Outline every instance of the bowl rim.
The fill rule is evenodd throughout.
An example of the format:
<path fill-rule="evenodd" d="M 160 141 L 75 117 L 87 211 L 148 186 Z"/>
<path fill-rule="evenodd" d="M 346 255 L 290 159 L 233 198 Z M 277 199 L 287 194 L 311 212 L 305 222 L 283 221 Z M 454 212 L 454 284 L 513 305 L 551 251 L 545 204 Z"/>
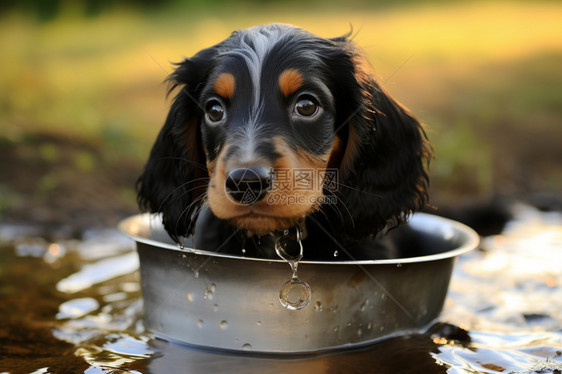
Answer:
<path fill-rule="evenodd" d="M 411 215 L 406 223 L 414 228 L 430 224 L 433 228 L 438 227 L 442 230 L 446 228 L 455 235 L 460 235 L 462 243 L 458 248 L 436 254 L 404 258 L 369 260 L 322 261 L 316 260 L 301 260 L 298 264 L 311 264 L 340 266 L 345 265 L 393 265 L 434 261 L 442 260 L 456 257 L 473 250 L 477 248 L 480 242 L 480 237 L 473 229 L 457 221 L 431 214 L 418 212 Z M 141 213 L 126 218 L 119 222 L 117 228 L 122 234 L 136 242 L 164 249 L 185 253 L 245 261 L 254 261 L 272 263 L 286 263 L 281 259 L 271 259 L 240 256 L 187 247 L 180 248 L 178 244 L 167 243 L 148 238 L 139 234 L 140 229 L 139 224 L 143 227 L 162 227 L 161 214 Z M 136 226 L 136 233 L 130 230 Z"/>

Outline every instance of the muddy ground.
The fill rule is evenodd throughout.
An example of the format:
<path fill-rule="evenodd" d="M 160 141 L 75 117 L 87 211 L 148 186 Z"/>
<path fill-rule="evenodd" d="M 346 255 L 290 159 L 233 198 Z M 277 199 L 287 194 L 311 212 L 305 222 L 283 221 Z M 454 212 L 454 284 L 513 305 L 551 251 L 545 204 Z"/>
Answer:
<path fill-rule="evenodd" d="M 135 181 L 142 167 L 142 163 L 131 159 L 107 160 L 97 145 L 74 139 L 45 135 L 35 135 L 16 142 L 4 140 L 0 142 L 0 220 L 6 223 L 23 223 L 42 227 L 45 231 L 66 236 L 79 236 L 86 228 L 112 226 L 125 216 L 138 212 L 134 194 Z"/>

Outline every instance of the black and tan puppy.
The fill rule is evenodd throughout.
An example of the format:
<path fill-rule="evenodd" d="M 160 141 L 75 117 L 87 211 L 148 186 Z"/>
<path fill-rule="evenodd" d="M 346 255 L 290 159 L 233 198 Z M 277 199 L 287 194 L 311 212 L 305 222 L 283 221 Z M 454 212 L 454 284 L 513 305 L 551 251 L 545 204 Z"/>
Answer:
<path fill-rule="evenodd" d="M 424 206 L 427 199 L 428 176 L 425 167 L 429 157 L 429 147 L 419 122 L 387 94 L 375 80 L 368 64 L 347 36 L 326 40 L 294 26 L 274 24 L 237 31 L 224 41 L 181 62 L 170 76 L 171 89 L 180 88 L 138 183 L 139 204 L 143 210 L 161 214 L 165 228 L 176 242 L 194 232 L 218 238 L 217 245 L 238 230 L 242 236 L 261 237 L 298 226 L 304 227 L 311 252 L 332 253 L 339 248 L 367 247 L 382 229 L 398 225 L 412 212 Z"/>

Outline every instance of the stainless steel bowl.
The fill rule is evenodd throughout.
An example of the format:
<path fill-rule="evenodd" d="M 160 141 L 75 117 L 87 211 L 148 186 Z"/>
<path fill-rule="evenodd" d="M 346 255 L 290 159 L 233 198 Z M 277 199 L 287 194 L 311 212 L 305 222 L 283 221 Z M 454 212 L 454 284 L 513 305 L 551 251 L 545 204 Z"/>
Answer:
<path fill-rule="evenodd" d="M 392 232 L 397 244 L 424 248 L 423 253 L 433 253 L 424 256 L 385 260 L 337 261 L 301 261 L 297 275 L 312 287 L 311 304 L 300 310 L 286 310 L 278 300 L 280 287 L 292 276 L 289 266 L 283 260 L 268 260 L 230 255 L 188 248 L 181 249 L 169 239 L 161 224 L 159 216 L 137 215 L 124 220 L 119 225 L 121 231 L 136 241 L 139 254 L 146 326 L 157 336 L 190 344 L 229 350 L 246 350 L 283 353 L 314 352 L 369 343 L 388 336 L 424 328 L 438 316 L 443 306 L 456 257 L 477 247 L 480 238 L 473 230 L 457 222 L 431 215 L 419 213 L 412 216 L 408 224 Z M 403 236 L 408 236 L 408 240 L 400 241 Z"/>

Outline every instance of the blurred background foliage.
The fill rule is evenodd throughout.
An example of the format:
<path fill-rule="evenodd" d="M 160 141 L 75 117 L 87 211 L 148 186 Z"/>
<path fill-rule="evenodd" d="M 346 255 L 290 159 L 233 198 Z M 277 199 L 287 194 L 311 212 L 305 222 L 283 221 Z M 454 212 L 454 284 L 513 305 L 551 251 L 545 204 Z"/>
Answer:
<path fill-rule="evenodd" d="M 476 1 L 402 0 L 296 1 L 170 0 L 155 2 L 144 0 L 55 0 L 1 1 L 0 7 L 0 219 L 29 218 L 30 211 L 37 220 L 68 221 L 68 211 L 88 213 L 115 211 L 117 216 L 134 210 L 134 183 L 167 112 L 169 101 L 163 81 L 171 71 L 172 63 L 226 38 L 235 29 L 273 22 L 293 23 L 326 38 L 345 34 L 353 27 L 354 40 L 365 51 L 378 77 L 388 91 L 425 123 L 436 154 L 431 166 L 433 205 L 457 204 L 498 197 L 522 199 L 541 195 L 560 197 L 562 189 L 562 21 L 562 4 L 554 1 Z"/>

